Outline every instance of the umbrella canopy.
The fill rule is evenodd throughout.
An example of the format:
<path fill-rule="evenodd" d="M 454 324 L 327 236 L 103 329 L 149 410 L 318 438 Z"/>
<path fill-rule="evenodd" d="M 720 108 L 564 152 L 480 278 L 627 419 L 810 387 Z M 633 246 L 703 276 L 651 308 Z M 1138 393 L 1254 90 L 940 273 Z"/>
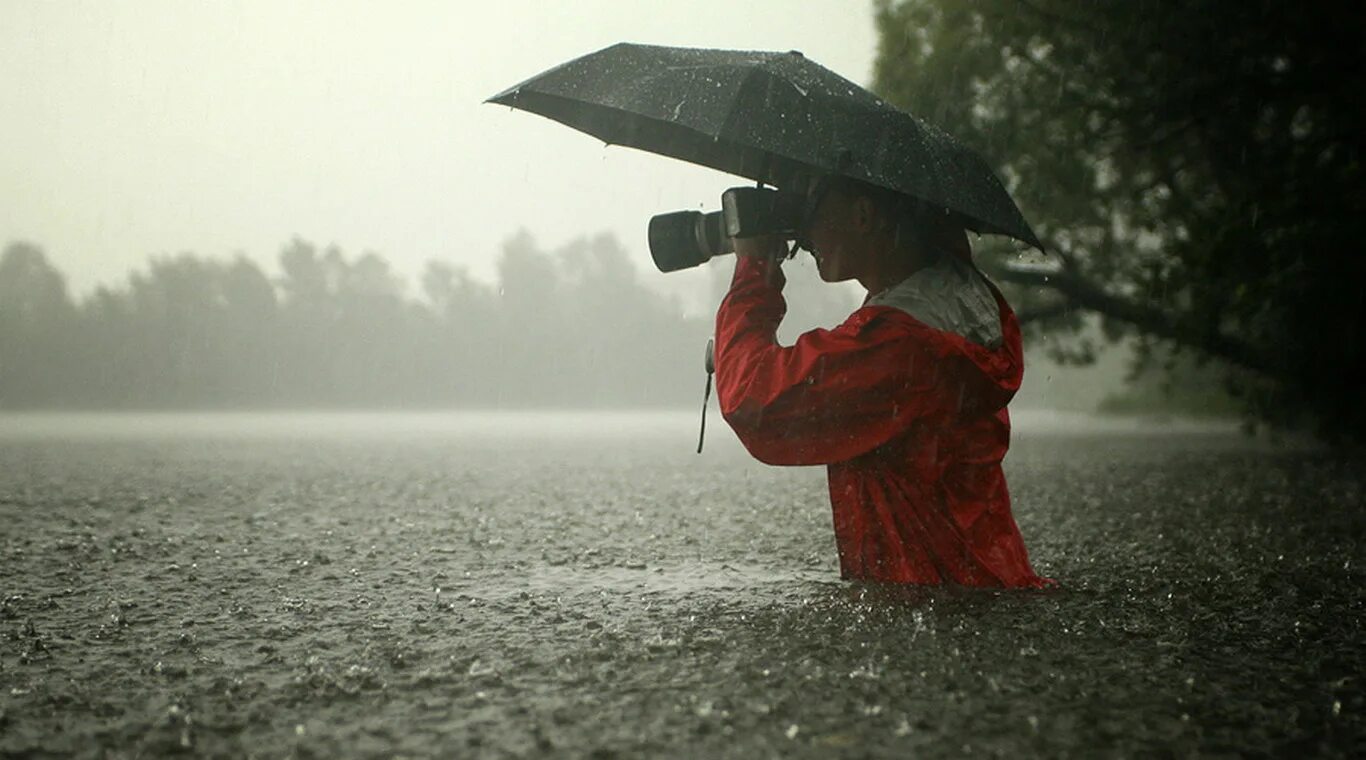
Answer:
<path fill-rule="evenodd" d="M 958 214 L 966 228 L 982 233 L 1005 234 L 1042 250 L 1042 246 L 998 178 L 982 158 L 941 130 L 890 105 L 873 94 L 794 51 L 785 53 L 691 49 L 621 43 L 570 61 L 505 90 L 486 101 L 538 113 L 603 140 L 699 164 L 781 188 L 804 191 L 810 178 L 834 173 L 895 190 Z"/>

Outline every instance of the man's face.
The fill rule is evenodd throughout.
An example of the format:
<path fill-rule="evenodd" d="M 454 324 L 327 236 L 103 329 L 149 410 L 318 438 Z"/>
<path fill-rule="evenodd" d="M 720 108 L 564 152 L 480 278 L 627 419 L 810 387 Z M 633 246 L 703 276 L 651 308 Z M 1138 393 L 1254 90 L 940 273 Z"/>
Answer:
<path fill-rule="evenodd" d="M 867 240 L 871 220 L 867 217 L 871 210 L 867 199 L 849 195 L 837 189 L 830 189 L 822 198 L 812 214 L 806 234 L 822 280 L 836 282 L 857 278 L 863 270 L 868 250 Z"/>

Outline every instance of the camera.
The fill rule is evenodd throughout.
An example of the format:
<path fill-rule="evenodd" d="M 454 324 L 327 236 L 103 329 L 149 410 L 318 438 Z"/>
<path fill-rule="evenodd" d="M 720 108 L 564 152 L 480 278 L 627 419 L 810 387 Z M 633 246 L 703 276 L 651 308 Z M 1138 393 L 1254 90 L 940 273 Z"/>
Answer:
<path fill-rule="evenodd" d="M 715 256 L 733 252 L 730 238 L 775 235 L 794 240 L 801 235 L 807 212 L 806 194 L 761 187 L 737 187 L 728 189 L 722 195 L 722 210 L 708 213 L 697 211 L 678 211 L 653 216 L 649 221 L 648 240 L 652 258 L 660 272 L 672 272 L 701 265 Z"/>

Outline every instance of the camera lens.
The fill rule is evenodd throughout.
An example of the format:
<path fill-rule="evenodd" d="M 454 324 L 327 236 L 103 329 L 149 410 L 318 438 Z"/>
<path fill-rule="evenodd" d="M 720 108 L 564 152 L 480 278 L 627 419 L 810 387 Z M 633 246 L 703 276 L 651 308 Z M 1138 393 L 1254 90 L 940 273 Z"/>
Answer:
<path fill-rule="evenodd" d="M 652 216 L 648 226 L 648 243 L 653 260 L 660 272 L 670 272 L 697 266 L 726 251 L 725 241 L 721 233 L 721 213 L 715 212 L 706 214 L 696 211 L 681 211 Z"/>

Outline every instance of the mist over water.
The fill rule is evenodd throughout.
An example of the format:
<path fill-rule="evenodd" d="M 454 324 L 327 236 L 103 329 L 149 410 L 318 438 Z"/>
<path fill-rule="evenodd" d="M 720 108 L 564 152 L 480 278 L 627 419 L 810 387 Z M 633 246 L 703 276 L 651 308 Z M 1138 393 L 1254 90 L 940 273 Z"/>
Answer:
<path fill-rule="evenodd" d="M 652 443 L 674 439 L 683 447 L 695 446 L 701 411 L 669 410 L 594 411 L 590 410 L 444 411 L 428 412 L 348 412 L 344 411 L 216 412 L 58 412 L 0 413 L 0 441 L 45 438 L 97 439 L 233 438 L 347 440 L 498 440 L 536 445 L 540 441 L 649 439 Z M 1233 434 L 1239 429 L 1236 421 L 1123 417 L 1044 409 L 1025 409 L 1012 412 L 1012 430 L 1017 437 L 1076 435 L 1154 436 L 1189 434 Z M 707 446 L 739 446 L 713 403 L 707 414 Z"/>

